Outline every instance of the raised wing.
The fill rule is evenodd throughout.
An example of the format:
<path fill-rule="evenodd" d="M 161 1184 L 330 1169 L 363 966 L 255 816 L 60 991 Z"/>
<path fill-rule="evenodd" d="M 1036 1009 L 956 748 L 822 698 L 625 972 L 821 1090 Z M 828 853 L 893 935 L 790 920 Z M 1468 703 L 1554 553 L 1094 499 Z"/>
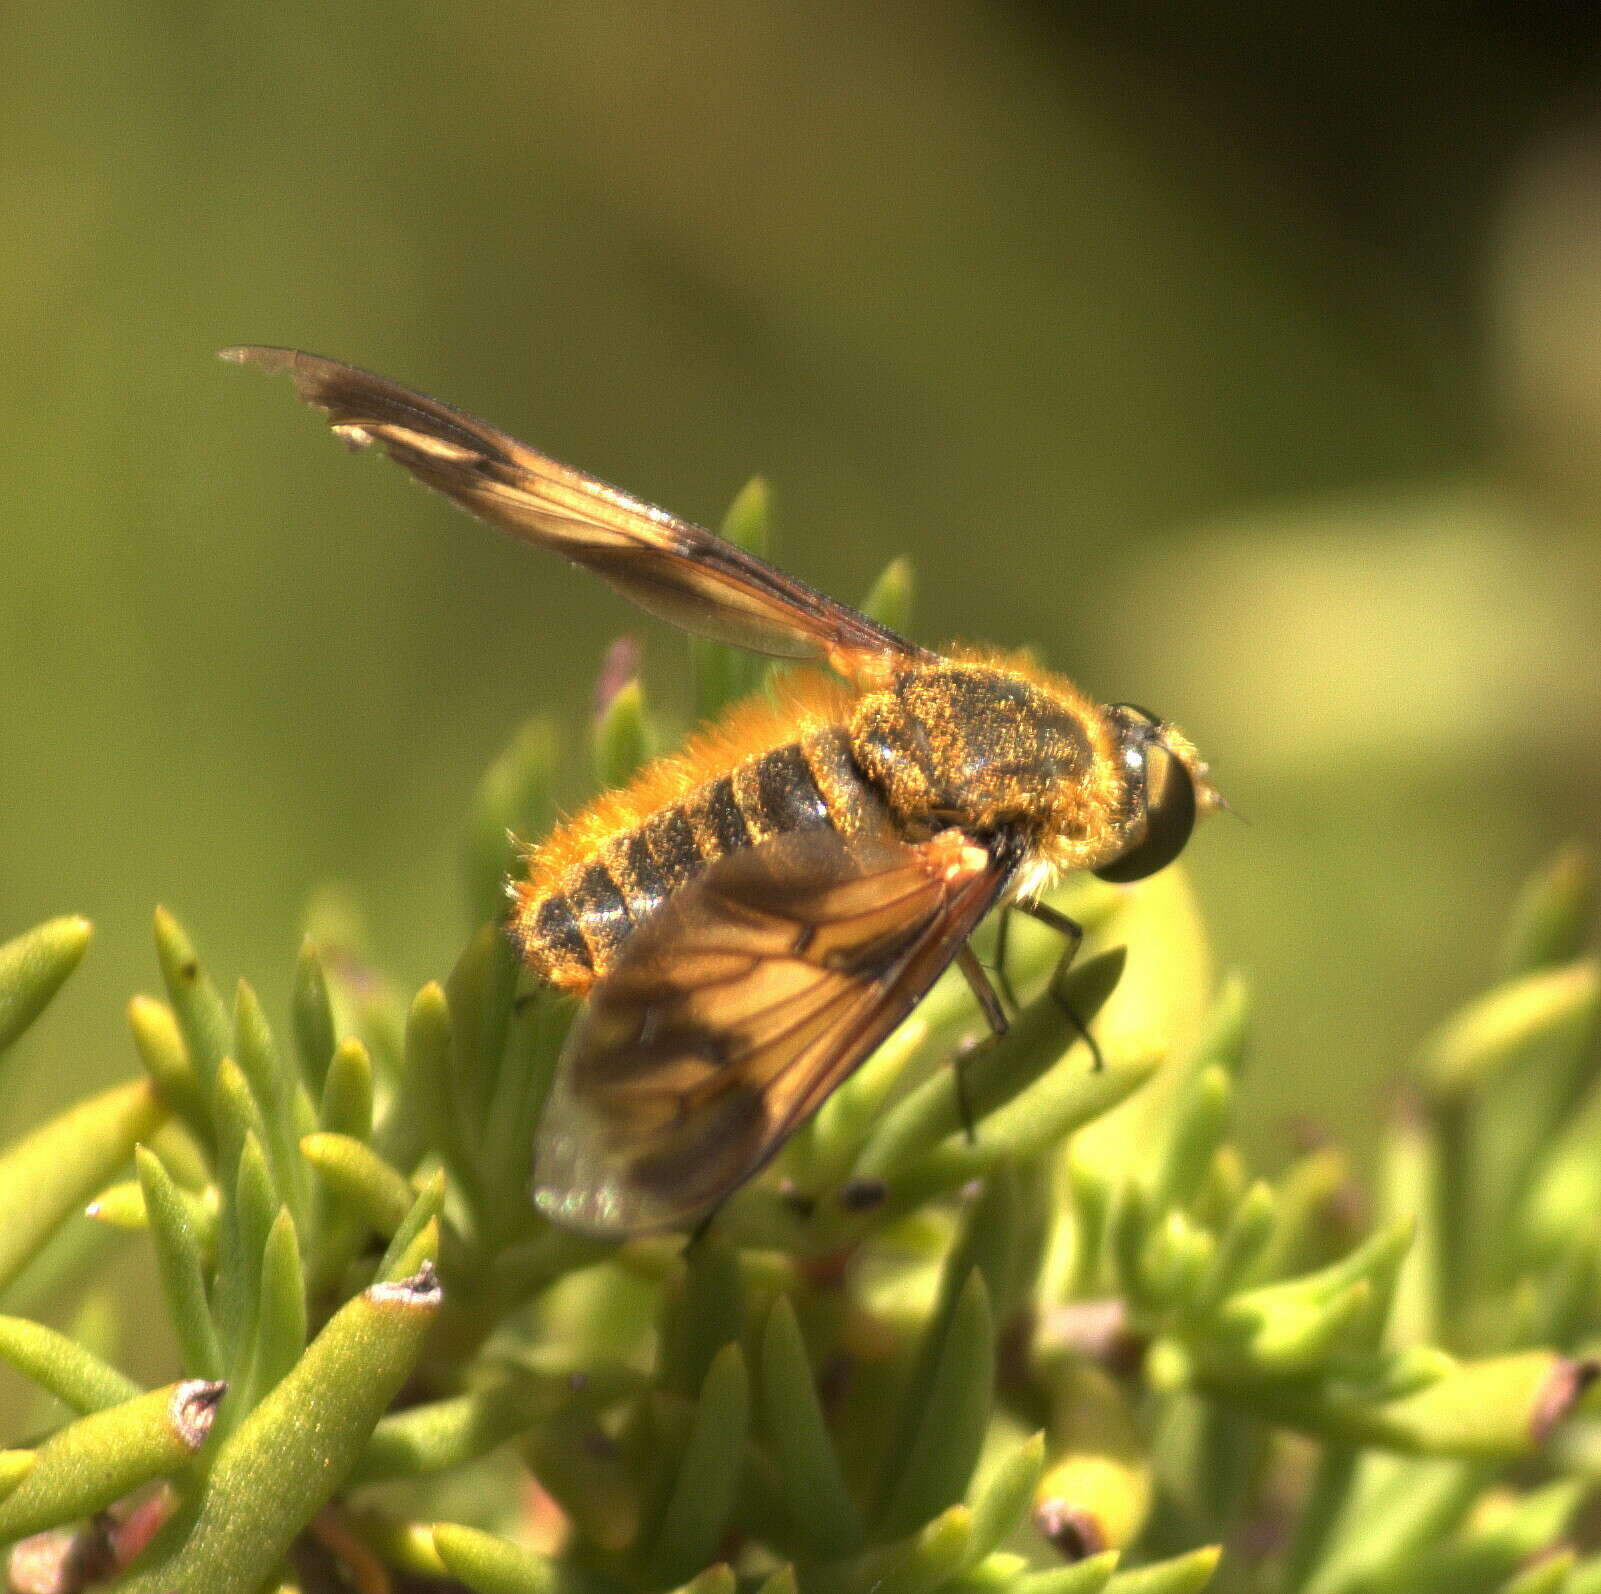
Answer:
<path fill-rule="evenodd" d="M 724 857 L 679 892 L 630 938 L 617 965 L 596 987 L 569 1037 L 538 1136 L 534 1177 L 535 1203 L 556 1222 L 598 1234 L 627 1234 L 670 1226 L 700 1216 L 756 1172 L 920 1001 L 996 900 L 1010 870 L 957 831 L 916 846 L 884 838 L 847 840 L 826 829 L 786 834 Z"/>
<path fill-rule="evenodd" d="M 244 345 L 221 351 L 221 358 L 291 375 L 300 399 L 326 412 L 334 432 L 359 447 L 376 443 L 420 480 L 511 535 L 544 546 L 593 571 L 647 611 L 702 636 L 780 657 L 821 659 L 847 675 L 869 674 L 885 656 L 930 657 L 926 651 L 726 540 L 556 461 L 471 415 L 358 368 L 295 350 Z"/>

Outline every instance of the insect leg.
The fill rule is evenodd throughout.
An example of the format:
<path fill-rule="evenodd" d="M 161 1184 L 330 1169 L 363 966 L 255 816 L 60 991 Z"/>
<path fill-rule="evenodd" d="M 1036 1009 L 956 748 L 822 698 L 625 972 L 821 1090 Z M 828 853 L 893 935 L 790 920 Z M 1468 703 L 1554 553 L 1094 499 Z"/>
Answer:
<path fill-rule="evenodd" d="M 969 945 L 964 945 L 957 953 L 956 960 L 983 1012 L 985 1018 L 995 1036 L 1003 1036 L 1008 1032 L 1010 1024 L 1001 1001 L 990 981 L 985 969 Z"/>
<path fill-rule="evenodd" d="M 696 1223 L 684 1245 L 681 1255 L 686 1261 L 693 1252 L 697 1251 L 721 1210 L 723 1203 L 720 1199 Z"/>
<path fill-rule="evenodd" d="M 1021 1004 L 1011 980 L 1008 964 L 1010 942 L 1011 904 L 1000 909 L 995 945 L 995 960 L 993 970 L 996 986 L 1014 1013 L 1021 1010 Z"/>
<path fill-rule="evenodd" d="M 1082 941 L 1084 932 L 1082 926 L 1063 913 L 1040 901 L 1018 901 L 1009 905 L 1026 914 L 1060 934 L 1072 944 L 1066 956 L 1066 962 L 1071 963 Z"/>
<path fill-rule="evenodd" d="M 995 1039 L 1008 1033 L 1010 1025 L 1003 1006 L 982 965 L 969 945 L 963 945 L 956 955 L 956 961 L 977 1000 Z M 969 1144 L 976 1141 L 976 1127 L 966 1085 L 965 1058 L 959 1055 L 954 1062 L 954 1081 L 960 1118 Z"/>
<path fill-rule="evenodd" d="M 1081 947 L 1084 933 L 1082 926 L 1066 915 L 1044 903 L 1035 901 L 1014 904 L 1018 909 L 1060 934 L 1068 941 L 1068 946 L 1050 987 L 1053 996 L 1091 1052 L 1094 1070 L 1099 1071 L 1105 1067 L 1103 1054 L 1088 1026 L 1067 1001 L 1060 996 L 1057 980 L 1071 965 Z"/>

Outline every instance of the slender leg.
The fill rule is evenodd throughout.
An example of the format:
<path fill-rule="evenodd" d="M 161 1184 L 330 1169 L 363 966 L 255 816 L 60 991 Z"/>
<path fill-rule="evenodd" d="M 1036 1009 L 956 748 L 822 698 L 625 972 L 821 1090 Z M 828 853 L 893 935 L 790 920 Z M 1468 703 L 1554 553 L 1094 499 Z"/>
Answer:
<path fill-rule="evenodd" d="M 724 1203 L 720 1201 L 698 1220 L 683 1248 L 682 1255 L 687 1259 L 691 1253 L 698 1248 L 710 1230 Z"/>
<path fill-rule="evenodd" d="M 965 944 L 957 954 L 957 962 L 982 1010 L 994 1037 L 999 1038 L 1008 1032 L 1010 1025 L 1003 1006 L 982 965 L 970 947 Z M 967 1088 L 964 1056 L 958 1056 L 953 1063 L 958 1110 L 967 1140 L 971 1143 L 976 1141 L 976 1127 Z"/>
<path fill-rule="evenodd" d="M 983 966 L 969 945 L 964 945 L 957 955 L 957 962 L 983 1012 L 985 1018 L 996 1037 L 1007 1034 L 1010 1026 L 1005 1010 Z"/>
<path fill-rule="evenodd" d="M 1021 1004 L 1011 981 L 1008 965 L 1008 960 L 1012 919 L 1010 904 L 1000 910 L 995 947 L 995 965 L 993 971 L 997 988 L 1014 1013 L 1021 1011 Z"/>
<path fill-rule="evenodd" d="M 1069 943 L 1058 972 L 1065 972 L 1071 965 L 1081 946 L 1084 933 L 1081 925 L 1067 916 L 1041 902 L 1020 902 L 1014 905 L 1021 911 L 1062 935 Z M 1053 979 L 1051 990 L 1058 1003 L 1091 1052 L 1094 1070 L 1099 1071 L 1105 1068 L 1104 1058 L 1099 1046 L 1089 1028 L 1077 1012 L 1057 994 L 1057 986 Z"/>
<path fill-rule="evenodd" d="M 1071 951 L 1067 955 L 1067 961 L 1070 963 L 1083 939 L 1083 929 L 1076 921 L 1045 903 L 1037 901 L 1019 901 L 1009 905 L 1057 932 L 1072 943 Z"/>

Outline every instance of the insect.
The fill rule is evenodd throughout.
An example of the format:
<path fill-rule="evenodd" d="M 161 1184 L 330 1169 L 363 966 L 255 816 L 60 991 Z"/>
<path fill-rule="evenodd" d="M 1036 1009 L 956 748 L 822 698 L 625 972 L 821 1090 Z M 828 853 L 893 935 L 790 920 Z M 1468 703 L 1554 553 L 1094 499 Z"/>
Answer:
<path fill-rule="evenodd" d="M 648 612 L 705 637 L 828 669 L 794 672 L 780 703 L 751 700 L 696 734 L 681 753 L 648 764 L 625 789 L 604 794 L 527 851 L 525 877 L 512 883 L 509 930 L 527 966 L 545 982 L 588 1000 L 569 1034 L 534 1152 L 534 1201 L 554 1221 L 594 1233 L 624 1235 L 695 1222 L 752 1176 L 904 1019 L 954 960 L 995 1031 L 1006 1028 L 1004 1009 L 967 941 L 991 909 L 1010 903 L 1077 939 L 1078 927 L 1037 899 L 1061 871 L 1087 869 L 1110 881 L 1137 881 L 1174 860 L 1198 816 L 1220 802 L 1193 745 L 1174 727 L 1135 705 L 1098 706 L 1067 681 L 997 650 L 922 648 L 723 539 L 545 456 L 475 417 L 353 367 L 284 348 L 238 347 L 223 357 L 291 375 L 300 398 L 325 412 L 335 433 L 354 446 L 377 445 L 420 480 L 501 529 L 590 569 Z"/>

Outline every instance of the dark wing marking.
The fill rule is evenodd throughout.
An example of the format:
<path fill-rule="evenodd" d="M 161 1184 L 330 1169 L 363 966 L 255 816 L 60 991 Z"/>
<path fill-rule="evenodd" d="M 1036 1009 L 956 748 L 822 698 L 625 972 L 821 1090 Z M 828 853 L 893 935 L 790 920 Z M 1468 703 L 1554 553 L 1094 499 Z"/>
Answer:
<path fill-rule="evenodd" d="M 420 480 L 513 536 L 549 548 L 596 573 L 646 611 L 700 635 L 780 657 L 823 659 L 847 675 L 887 655 L 926 658 L 931 654 L 724 539 L 559 462 L 471 415 L 354 367 L 290 349 L 243 346 L 220 351 L 225 359 L 291 375 L 300 399 L 325 411 L 335 432 L 358 447 L 375 443 Z"/>
<path fill-rule="evenodd" d="M 1010 870 L 957 831 L 918 846 L 880 838 L 848 840 L 822 829 L 784 835 L 724 857 L 675 895 L 631 937 L 614 969 L 597 984 L 567 1043 L 537 1137 L 534 1200 L 555 1221 L 598 1234 L 624 1234 L 671 1226 L 702 1214 L 756 1172 L 920 1001 L 996 900 Z"/>

